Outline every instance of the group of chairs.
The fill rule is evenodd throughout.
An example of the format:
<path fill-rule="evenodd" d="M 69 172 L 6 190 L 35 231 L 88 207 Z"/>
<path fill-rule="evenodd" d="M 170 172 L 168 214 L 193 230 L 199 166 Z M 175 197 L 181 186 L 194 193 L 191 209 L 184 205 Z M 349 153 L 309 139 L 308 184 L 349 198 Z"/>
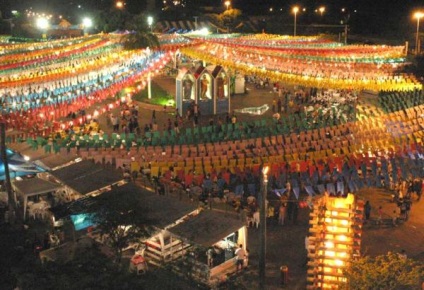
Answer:
<path fill-rule="evenodd" d="M 71 148 L 76 147 L 87 148 L 124 147 L 128 149 L 132 146 L 142 147 L 143 146 L 162 146 L 205 143 L 212 142 L 224 142 L 244 139 L 263 138 L 279 135 L 286 135 L 294 132 L 313 131 L 313 128 L 320 129 L 337 124 L 343 125 L 346 121 L 322 116 L 313 116 L 302 113 L 285 116 L 277 121 L 271 118 L 247 122 L 238 122 L 235 124 L 225 123 L 220 126 L 217 125 L 181 128 L 180 133 L 178 133 L 174 130 L 169 131 L 162 131 L 146 132 L 145 134 L 125 133 L 114 133 L 110 136 L 107 134 L 91 135 L 78 132 L 64 137 L 56 138 L 57 134 L 52 133 L 51 136 L 46 137 L 42 140 L 43 137 L 37 136 L 37 143 L 27 139 L 27 142 L 32 142 L 31 146 L 35 149 L 43 146 L 47 153 L 53 151 L 57 153 L 61 147 L 67 147 Z M 52 144 L 48 144 L 48 138 L 54 138 Z"/>
<path fill-rule="evenodd" d="M 47 210 L 51 207 L 49 203 L 45 201 L 41 201 L 36 203 L 29 201 L 27 205 L 28 205 L 28 213 L 29 217 L 35 220 L 36 219 L 41 219 L 45 220 L 50 214 L 49 210 Z"/>
<path fill-rule="evenodd" d="M 387 113 L 393 113 L 399 111 L 405 110 L 411 108 L 422 105 L 424 102 L 424 94 L 422 90 L 416 90 L 409 92 L 381 92 L 378 97 L 379 103 L 383 110 Z"/>

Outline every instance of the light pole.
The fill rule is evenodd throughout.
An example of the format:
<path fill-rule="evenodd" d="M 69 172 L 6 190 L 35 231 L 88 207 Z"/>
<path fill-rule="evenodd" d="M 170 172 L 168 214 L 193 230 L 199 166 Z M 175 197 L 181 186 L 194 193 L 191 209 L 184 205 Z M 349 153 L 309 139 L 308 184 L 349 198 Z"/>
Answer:
<path fill-rule="evenodd" d="M 149 26 L 151 33 L 152 31 L 153 17 L 152 16 L 148 16 L 147 18 L 147 22 Z"/>
<path fill-rule="evenodd" d="M 325 12 L 325 8 L 326 7 L 322 6 L 317 10 L 320 12 L 321 17 L 322 17 L 324 12 Z"/>
<path fill-rule="evenodd" d="M 260 215 L 260 240 L 259 263 L 259 289 L 265 289 L 265 281 L 266 251 L 266 207 L 268 176 L 269 167 L 267 166 L 262 169 L 262 184 L 259 197 Z"/>
<path fill-rule="evenodd" d="M 124 2 L 120 1 L 117 1 L 115 5 L 117 7 L 115 8 L 122 9 L 123 9 L 124 5 Z"/>
<path fill-rule="evenodd" d="M 418 54 L 420 53 L 419 36 L 419 28 L 420 20 L 423 16 L 424 18 L 424 12 L 419 11 L 414 13 L 414 18 L 418 19 L 417 20 L 416 40 L 415 47 L 416 54 Z"/>
<path fill-rule="evenodd" d="M 231 2 L 229 1 L 225 1 L 225 3 L 224 3 L 226 6 L 226 10 L 228 10 L 230 5 L 231 5 Z"/>
<path fill-rule="evenodd" d="M 296 32 L 297 20 L 297 14 L 299 10 L 299 7 L 298 6 L 294 6 L 292 10 L 294 14 L 294 36 L 296 36 Z"/>
<path fill-rule="evenodd" d="M 198 16 L 194 16 L 193 18 L 195 19 L 195 30 L 197 31 L 198 28 L 197 23 Z"/>
<path fill-rule="evenodd" d="M 47 18 L 43 17 L 39 18 L 38 17 L 36 24 L 38 28 L 42 31 L 42 37 L 44 40 L 47 36 L 47 30 L 49 26 L 49 22 Z"/>
<path fill-rule="evenodd" d="M 87 35 L 88 34 L 88 30 L 93 24 L 91 19 L 86 17 L 86 18 L 83 19 L 82 23 L 84 35 Z"/>

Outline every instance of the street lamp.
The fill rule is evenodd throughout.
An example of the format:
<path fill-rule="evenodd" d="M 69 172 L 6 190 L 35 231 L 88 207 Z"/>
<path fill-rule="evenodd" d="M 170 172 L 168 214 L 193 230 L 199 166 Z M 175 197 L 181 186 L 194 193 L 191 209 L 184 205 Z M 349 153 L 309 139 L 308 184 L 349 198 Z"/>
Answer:
<path fill-rule="evenodd" d="M 87 30 L 91 27 L 92 27 L 93 23 L 91 19 L 87 17 L 85 18 L 83 18 L 82 25 L 83 31 L 85 36 L 86 35 L 88 34 L 88 32 Z"/>
<path fill-rule="evenodd" d="M 147 18 L 147 22 L 149 26 L 151 33 L 152 31 L 153 17 L 152 16 L 148 16 Z"/>
<path fill-rule="evenodd" d="M 117 1 L 116 4 L 116 8 L 121 9 L 124 7 L 124 3 L 121 1 Z"/>
<path fill-rule="evenodd" d="M 227 11 L 228 10 L 230 5 L 231 5 L 231 2 L 229 1 L 225 1 L 224 5 L 225 3 L 226 7 Z"/>
<path fill-rule="evenodd" d="M 294 36 L 296 36 L 296 32 L 297 18 L 297 13 L 299 12 L 299 8 L 298 6 L 294 6 L 292 10 L 294 14 Z"/>
<path fill-rule="evenodd" d="M 319 7 L 318 12 L 319 10 L 321 17 L 325 11 L 325 7 L 324 6 L 320 6 L 322 7 Z"/>
<path fill-rule="evenodd" d="M 36 19 L 36 24 L 38 28 L 42 31 L 42 38 L 46 38 L 47 37 L 46 33 L 47 29 L 49 26 L 49 22 L 47 18 L 43 17 Z"/>
<path fill-rule="evenodd" d="M 416 54 L 418 54 L 420 53 L 419 36 L 419 28 L 420 20 L 423 16 L 424 18 L 424 12 L 418 11 L 414 13 L 414 18 L 418 19 L 417 20 L 416 40 L 415 46 Z"/>

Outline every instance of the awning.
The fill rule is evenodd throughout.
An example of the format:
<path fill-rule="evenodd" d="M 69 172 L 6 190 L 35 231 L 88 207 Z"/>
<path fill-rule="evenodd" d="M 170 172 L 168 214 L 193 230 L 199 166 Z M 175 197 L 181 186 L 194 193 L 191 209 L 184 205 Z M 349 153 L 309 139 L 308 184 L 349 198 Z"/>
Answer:
<path fill-rule="evenodd" d="M 55 170 L 59 167 L 61 167 L 74 161 L 79 157 L 70 153 L 68 154 L 49 154 L 42 156 L 41 156 L 36 160 L 34 162 L 39 165 L 51 171 L 51 170 Z"/>
<path fill-rule="evenodd" d="M 59 184 L 35 177 L 35 178 L 28 179 L 22 180 L 17 180 L 13 181 L 13 185 L 16 191 L 26 196 L 30 196 L 42 194 L 52 192 L 57 190 L 63 186 Z"/>
<path fill-rule="evenodd" d="M 231 234 L 237 231 L 244 226 L 244 223 L 238 219 L 226 217 L 220 212 L 205 210 L 198 215 L 186 221 L 168 229 L 168 231 L 177 236 L 192 243 L 207 247 L 212 245 Z"/>
<path fill-rule="evenodd" d="M 33 174 L 46 171 L 41 167 L 36 165 L 32 162 L 26 161 L 22 155 L 10 149 L 6 149 L 6 152 L 9 168 L 10 177 L 13 178 L 20 176 L 35 175 Z M 5 169 L 3 161 L 0 156 L 0 180 L 5 180 Z"/>
<path fill-rule="evenodd" d="M 113 169 L 104 167 L 100 165 L 96 164 L 89 160 L 74 163 L 65 167 L 55 170 L 49 173 L 68 186 L 80 194 L 84 195 L 105 187 L 116 183 L 123 180 L 123 176 L 117 171 Z"/>
<path fill-rule="evenodd" d="M 23 196 L 24 216 L 24 220 L 26 217 L 26 213 L 27 207 L 28 197 L 33 196 L 44 194 L 58 190 L 63 187 L 61 184 L 54 183 L 46 180 L 35 177 L 35 178 L 20 180 L 14 180 L 12 184 L 17 193 Z"/>

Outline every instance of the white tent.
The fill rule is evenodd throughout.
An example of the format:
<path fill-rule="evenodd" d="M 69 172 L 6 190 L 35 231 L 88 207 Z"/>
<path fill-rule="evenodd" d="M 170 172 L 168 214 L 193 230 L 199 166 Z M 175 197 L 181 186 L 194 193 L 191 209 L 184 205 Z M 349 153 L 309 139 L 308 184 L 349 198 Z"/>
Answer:
<path fill-rule="evenodd" d="M 40 195 L 58 191 L 58 190 L 63 189 L 62 185 L 38 178 L 30 178 L 32 179 L 18 180 L 14 180 L 12 185 L 17 194 L 23 197 L 24 215 L 24 221 L 26 216 L 28 197 Z"/>

